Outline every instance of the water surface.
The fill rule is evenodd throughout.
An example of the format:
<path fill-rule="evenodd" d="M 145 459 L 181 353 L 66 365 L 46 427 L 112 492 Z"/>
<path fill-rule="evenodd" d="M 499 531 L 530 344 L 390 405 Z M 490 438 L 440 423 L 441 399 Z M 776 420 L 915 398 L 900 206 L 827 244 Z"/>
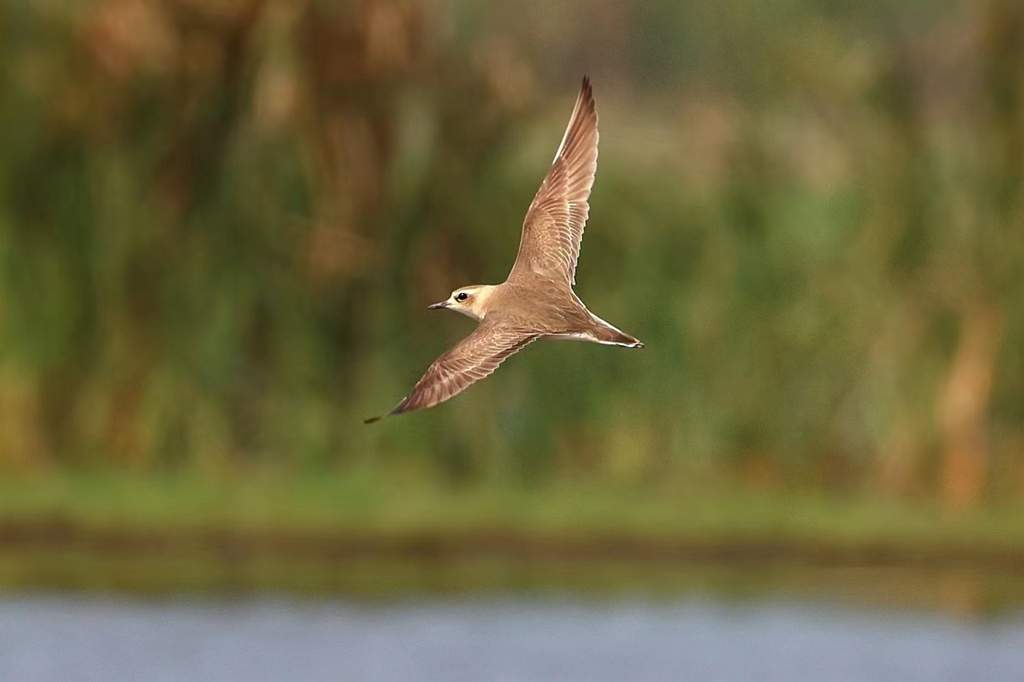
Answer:
<path fill-rule="evenodd" d="M 718 680 L 915 681 L 1024 679 L 1024 613 L 982 620 L 965 620 L 932 613 L 874 610 L 778 600 L 733 603 L 688 598 L 667 603 L 641 600 L 592 601 L 528 598 L 419 599 L 390 603 L 280 599 L 209 600 L 193 601 L 35 595 L 0 599 L 0 680 L 237 680 L 524 681 Z"/>

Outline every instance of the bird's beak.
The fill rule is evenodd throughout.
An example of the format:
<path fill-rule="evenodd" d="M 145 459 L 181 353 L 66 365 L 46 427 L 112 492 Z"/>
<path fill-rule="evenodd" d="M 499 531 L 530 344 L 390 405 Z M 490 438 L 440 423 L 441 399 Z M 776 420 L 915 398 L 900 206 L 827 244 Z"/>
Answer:
<path fill-rule="evenodd" d="M 428 309 L 441 309 L 449 307 L 449 300 L 439 302 L 435 303 L 428 306 Z"/>

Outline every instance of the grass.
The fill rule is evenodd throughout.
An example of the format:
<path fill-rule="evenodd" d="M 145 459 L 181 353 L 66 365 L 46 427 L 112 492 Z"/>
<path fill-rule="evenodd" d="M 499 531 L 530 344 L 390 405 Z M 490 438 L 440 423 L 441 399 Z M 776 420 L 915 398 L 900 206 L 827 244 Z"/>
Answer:
<path fill-rule="evenodd" d="M 561 482 L 531 487 L 512 485 L 447 486 L 422 478 L 381 477 L 363 473 L 306 476 L 264 472 L 226 478 L 185 475 L 144 476 L 127 473 L 91 472 L 38 476 L 4 477 L 0 482 L 0 522 L 19 523 L 57 520 L 85 528 L 132 531 L 210 529 L 246 532 L 348 532 L 374 535 L 462 533 L 481 530 L 502 530 L 533 537 L 585 538 L 611 535 L 655 541 L 681 539 L 728 542 L 798 541 L 841 547 L 873 542 L 910 548 L 939 546 L 1024 551 L 1024 508 L 1020 505 L 989 507 L 953 514 L 928 501 L 908 502 L 850 495 L 830 496 L 806 492 L 753 490 L 740 487 L 672 490 L 668 488 Z"/>
<path fill-rule="evenodd" d="M 644 487 L 561 481 L 534 487 L 483 484 L 453 488 L 428 479 L 354 471 L 326 476 L 289 475 L 266 471 L 222 478 L 187 474 L 155 476 L 96 471 L 0 479 L 0 589 L 110 591 L 155 594 L 287 591 L 296 594 L 343 594 L 364 599 L 426 594 L 570 592 L 608 599 L 617 595 L 712 594 L 725 599 L 779 595 L 942 610 L 975 616 L 1024 603 L 1024 586 L 1018 566 L 1024 565 L 1024 515 L 1019 507 L 986 508 L 951 516 L 932 504 L 732 487 L 676 490 L 664 484 Z"/>

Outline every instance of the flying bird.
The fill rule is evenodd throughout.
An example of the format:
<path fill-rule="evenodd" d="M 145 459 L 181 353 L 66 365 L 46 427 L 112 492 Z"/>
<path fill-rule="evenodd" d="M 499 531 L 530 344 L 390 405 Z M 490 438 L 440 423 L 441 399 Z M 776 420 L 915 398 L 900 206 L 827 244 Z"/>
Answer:
<path fill-rule="evenodd" d="M 503 361 L 537 339 L 570 339 L 640 349 L 643 343 L 590 312 L 573 290 L 575 274 L 584 229 L 589 213 L 588 199 L 595 179 L 598 153 L 598 119 L 590 80 L 586 76 L 550 169 L 526 212 L 517 257 L 506 280 L 498 285 L 467 285 L 454 290 L 446 300 L 430 305 L 430 309 L 450 309 L 479 321 L 478 328 L 434 361 L 406 397 L 386 416 L 432 407 L 457 395 L 476 382 L 492 374 Z M 376 422 L 382 417 L 372 417 L 366 423 Z"/>

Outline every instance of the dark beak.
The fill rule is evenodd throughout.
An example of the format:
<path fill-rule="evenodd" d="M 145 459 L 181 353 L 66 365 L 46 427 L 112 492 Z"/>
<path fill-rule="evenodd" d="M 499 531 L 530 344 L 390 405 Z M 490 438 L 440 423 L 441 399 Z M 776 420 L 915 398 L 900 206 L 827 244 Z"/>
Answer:
<path fill-rule="evenodd" d="M 441 309 L 449 307 L 449 300 L 439 302 L 435 303 L 428 306 L 428 309 Z"/>

